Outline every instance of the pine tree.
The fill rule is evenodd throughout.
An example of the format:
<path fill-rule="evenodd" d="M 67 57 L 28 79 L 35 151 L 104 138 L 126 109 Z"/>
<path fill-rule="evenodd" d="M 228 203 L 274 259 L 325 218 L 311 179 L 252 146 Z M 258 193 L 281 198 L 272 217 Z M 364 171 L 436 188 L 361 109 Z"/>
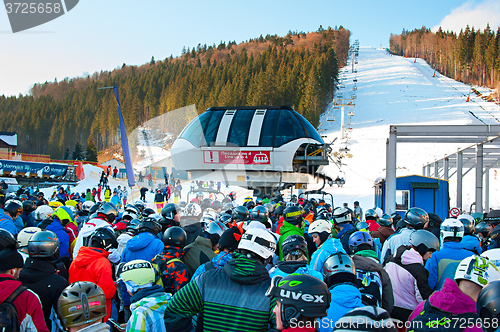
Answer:
<path fill-rule="evenodd" d="M 86 150 L 86 157 L 85 159 L 86 161 L 97 162 L 97 149 L 91 136 L 89 136 L 89 137 Z"/>
<path fill-rule="evenodd" d="M 72 160 L 82 160 L 84 159 L 82 155 L 82 147 L 80 143 L 78 142 L 76 142 L 75 147 L 72 154 Z"/>
<path fill-rule="evenodd" d="M 70 155 L 70 151 L 69 148 L 66 148 L 64 155 L 64 159 L 63 157 L 64 160 L 68 160 Z"/>

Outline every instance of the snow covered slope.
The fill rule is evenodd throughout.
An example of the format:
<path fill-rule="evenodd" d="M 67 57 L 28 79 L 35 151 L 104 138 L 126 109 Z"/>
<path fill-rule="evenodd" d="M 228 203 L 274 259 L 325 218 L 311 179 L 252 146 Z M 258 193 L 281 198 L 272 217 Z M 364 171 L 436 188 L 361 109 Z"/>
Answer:
<path fill-rule="evenodd" d="M 334 177 L 338 174 L 345 177 L 346 182 L 343 188 L 326 188 L 335 195 L 336 206 L 348 201 L 350 207 L 354 200 L 359 200 L 364 209 L 374 207 L 374 192 L 373 185 L 376 179 L 385 176 L 385 150 L 390 124 L 441 124 L 454 125 L 477 124 L 498 124 L 500 117 L 500 107 L 471 94 L 469 103 L 465 101 L 471 87 L 443 76 L 438 73 L 433 77 L 434 70 L 421 59 L 417 60 L 390 55 L 384 50 L 362 47 L 359 51 L 358 63 L 354 65 L 358 73 L 353 73 L 350 65 L 344 68 L 340 76 L 343 88 L 338 91 L 345 98 L 351 98 L 352 93 L 356 95 L 354 111 L 351 122 L 352 129 L 344 143 L 337 139 L 337 147 L 348 146 L 351 157 L 343 158 L 342 173 L 334 164 L 328 167 L 327 173 Z M 422 165 L 467 146 L 463 144 L 432 144 L 398 143 L 397 158 L 397 176 L 415 174 L 422 175 Z M 328 143 L 340 135 L 340 110 L 331 110 L 330 117 L 335 117 L 336 122 L 326 122 L 327 113 L 323 114 L 319 128 L 322 134 L 327 136 Z M 470 172 L 464 178 L 464 187 L 463 208 L 468 207 L 474 200 L 474 172 Z M 490 182 L 490 207 L 500 207 L 500 198 L 497 194 L 500 187 L 500 181 L 495 179 L 491 170 Z M 450 188 L 451 206 L 455 205 L 456 177 L 450 178 Z M 350 122 L 347 113 L 345 124 Z"/>

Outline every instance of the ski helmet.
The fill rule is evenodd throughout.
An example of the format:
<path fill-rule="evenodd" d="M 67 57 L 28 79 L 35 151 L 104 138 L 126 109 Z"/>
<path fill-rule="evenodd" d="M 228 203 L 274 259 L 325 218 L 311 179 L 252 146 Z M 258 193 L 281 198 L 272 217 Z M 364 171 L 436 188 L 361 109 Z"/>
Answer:
<path fill-rule="evenodd" d="M 205 226 L 214 221 L 217 219 L 217 213 L 214 209 L 210 208 L 208 208 L 204 211 L 203 212 L 201 220 L 202 225 Z"/>
<path fill-rule="evenodd" d="M 475 212 L 471 214 L 471 216 L 474 220 L 474 223 L 475 225 L 483 221 L 484 216 L 483 213 L 479 212 Z"/>
<path fill-rule="evenodd" d="M 417 207 L 413 207 L 408 210 L 405 215 L 404 219 L 407 225 L 408 225 L 415 229 L 422 229 L 427 222 L 429 221 L 429 217 L 427 213 L 422 209 Z"/>
<path fill-rule="evenodd" d="M 369 233 L 367 232 L 361 231 L 357 231 L 353 233 L 352 233 L 349 238 L 349 248 L 352 254 L 354 254 L 359 251 L 362 250 L 372 250 L 374 249 L 374 245 L 373 240 Z"/>
<path fill-rule="evenodd" d="M 162 228 L 160 223 L 155 218 L 151 217 L 147 217 L 142 220 L 138 226 L 138 233 L 145 232 L 149 232 L 156 236 L 161 230 Z"/>
<path fill-rule="evenodd" d="M 104 203 L 105 202 L 98 202 L 91 206 L 91 207 L 89 211 L 89 215 L 93 215 L 91 214 L 97 213 L 100 208 Z"/>
<path fill-rule="evenodd" d="M 417 230 L 413 232 L 410 236 L 409 241 L 410 245 L 416 248 L 417 252 L 419 252 L 422 257 L 429 251 L 433 252 L 439 250 L 440 245 L 439 244 L 439 239 L 432 233 L 426 230 Z"/>
<path fill-rule="evenodd" d="M 111 228 L 105 227 L 98 227 L 92 234 L 90 238 L 91 247 L 98 248 L 108 251 L 113 248 L 116 249 L 118 245 L 115 233 Z"/>
<path fill-rule="evenodd" d="M 90 210 L 94 205 L 95 204 L 91 201 L 85 201 L 82 205 L 82 210 L 88 212 L 90 212 Z"/>
<path fill-rule="evenodd" d="M 331 233 L 332 224 L 331 222 L 327 220 L 319 219 L 310 224 L 309 229 L 309 234 L 316 234 L 319 236 L 321 244 L 322 243 L 324 242 L 330 237 Z"/>
<path fill-rule="evenodd" d="M 238 245 L 238 250 L 246 250 L 253 253 L 266 260 L 272 257 L 276 249 L 276 241 L 274 237 L 267 231 L 262 229 L 256 228 L 251 228 L 243 234 Z"/>
<path fill-rule="evenodd" d="M 484 252 L 479 256 L 488 258 L 491 264 L 490 265 L 488 269 L 488 274 L 490 277 L 489 281 L 500 280 L 500 248 L 496 248 L 494 249 L 490 249 Z"/>
<path fill-rule="evenodd" d="M 122 220 L 127 221 L 129 221 L 133 219 L 137 219 L 138 217 L 138 215 L 131 211 L 124 211 L 122 215 Z"/>
<path fill-rule="evenodd" d="M 274 211 L 274 214 L 278 217 L 283 214 L 284 211 L 286 207 L 282 205 L 278 206 L 277 206 Z"/>
<path fill-rule="evenodd" d="M 100 287 L 91 282 L 79 281 L 70 285 L 63 290 L 58 300 L 57 310 L 66 328 L 81 326 L 101 319 L 106 316 L 106 302 L 105 295 Z"/>
<path fill-rule="evenodd" d="M 348 223 L 352 221 L 352 215 L 350 210 L 344 207 L 337 207 L 333 212 L 333 220 L 336 225 L 344 223 Z"/>
<path fill-rule="evenodd" d="M 256 205 L 254 201 L 252 200 L 249 201 L 243 204 L 245 205 L 242 206 L 245 206 L 249 211 L 253 209 Z"/>
<path fill-rule="evenodd" d="M 454 277 L 455 281 L 462 280 L 462 279 L 471 281 L 482 287 L 486 286 L 489 281 L 488 268 L 491 263 L 488 258 L 483 257 L 474 255 L 466 258 L 461 261 L 458 266 Z"/>
<path fill-rule="evenodd" d="M 500 318 L 500 311 L 497 309 L 500 308 L 500 281 L 493 281 L 481 290 L 478 296 L 476 306 L 477 312 L 481 318 L 485 322 L 487 321 L 492 322 L 494 318 L 498 321 Z M 491 323 L 487 328 L 485 323 L 483 325 L 483 330 L 487 332 L 494 332 L 498 329 L 498 325 L 494 327 Z"/>
<path fill-rule="evenodd" d="M 379 218 L 378 223 L 381 226 L 389 227 L 392 226 L 393 222 L 393 218 L 389 215 L 388 214 L 384 214 Z"/>
<path fill-rule="evenodd" d="M 145 285 L 155 283 L 158 278 L 157 273 L 151 262 L 145 260 L 137 259 L 129 262 L 119 264 L 116 275 L 117 275 L 118 281 L 122 281 L 125 283 L 132 281 L 136 287 Z"/>
<path fill-rule="evenodd" d="M 202 211 L 199 205 L 195 203 L 191 203 L 187 204 L 183 211 L 182 216 L 185 217 L 191 217 L 195 218 L 200 219 L 202 212 Z"/>
<path fill-rule="evenodd" d="M 482 221 L 475 226 L 475 234 L 479 234 L 480 233 L 485 238 L 487 237 L 490 231 L 490 227 L 492 227 L 487 223 L 483 221 Z"/>
<path fill-rule="evenodd" d="M 20 248 L 27 247 L 28 243 L 28 242 L 32 236 L 36 233 L 41 231 L 41 229 L 37 227 L 26 227 L 21 230 L 18 235 L 17 239 L 18 241 L 18 245 Z"/>
<path fill-rule="evenodd" d="M 56 209 L 52 214 L 52 216 L 56 216 L 61 222 L 61 224 L 64 226 L 71 222 L 72 224 L 74 219 L 74 215 L 72 211 L 66 206 L 61 206 Z"/>
<path fill-rule="evenodd" d="M 268 221 L 269 215 L 266 207 L 261 205 L 259 205 L 252 209 L 252 210 L 250 214 L 250 219 L 258 221 L 266 225 L 266 228 L 270 228 L 271 226 L 269 222 Z"/>
<path fill-rule="evenodd" d="M 30 213 L 35 210 L 35 206 L 34 202 L 30 200 L 25 200 L 27 201 L 22 202 L 23 211 Z"/>
<path fill-rule="evenodd" d="M 393 225 L 395 222 L 395 224 L 399 223 L 397 222 L 403 219 L 402 218 L 401 215 L 397 212 L 395 212 L 390 215 L 391 216 L 393 220 Z"/>
<path fill-rule="evenodd" d="M 216 210 L 217 212 L 217 210 L 221 210 L 223 207 L 222 203 L 218 200 L 214 200 L 212 203 L 212 208 Z"/>
<path fill-rule="evenodd" d="M 234 208 L 232 214 L 233 221 L 244 221 L 248 220 L 249 216 L 249 212 L 247 208 L 243 206 L 238 206 Z"/>
<path fill-rule="evenodd" d="M 18 245 L 18 242 L 10 232 L 4 229 L 0 228 L 0 251 L 1 251 L 5 249 L 17 249 Z"/>
<path fill-rule="evenodd" d="M 134 203 L 134 204 L 141 214 L 142 212 L 143 211 L 145 207 L 145 203 L 144 202 L 140 200 L 136 200 Z"/>
<path fill-rule="evenodd" d="M 219 221 L 220 221 L 225 225 L 227 226 L 231 221 L 232 217 L 230 214 L 226 213 L 221 213 L 219 217 Z"/>
<path fill-rule="evenodd" d="M 156 213 L 154 209 L 148 207 L 146 208 L 142 211 L 142 215 L 143 217 L 147 217 Z"/>
<path fill-rule="evenodd" d="M 365 231 L 367 232 L 369 228 L 369 227 L 368 223 L 364 221 L 357 222 L 355 226 L 358 231 Z"/>
<path fill-rule="evenodd" d="M 180 248 L 184 247 L 187 241 L 187 235 L 186 233 L 181 227 L 177 226 L 172 226 L 167 229 L 163 235 L 163 242 L 165 246 L 172 246 Z"/>
<path fill-rule="evenodd" d="M 220 237 L 227 228 L 222 222 L 218 221 L 214 221 L 210 223 L 205 227 L 205 232 L 208 234 L 218 234 L 219 236 Z"/>
<path fill-rule="evenodd" d="M 464 235 L 464 228 L 463 224 L 459 220 L 451 218 L 446 218 L 441 225 L 440 230 L 440 238 L 441 244 L 445 242 L 443 241 L 448 238 L 457 239 L 462 239 Z"/>
<path fill-rule="evenodd" d="M 138 229 L 138 227 L 141 221 L 139 219 L 135 218 L 135 219 L 130 220 L 127 224 L 125 229 L 126 231 L 131 233 L 132 234 L 136 234 Z"/>
<path fill-rule="evenodd" d="M 118 216 L 118 211 L 114 205 L 112 203 L 106 202 L 97 210 L 98 215 L 103 215 L 109 223 L 113 223 Z"/>
<path fill-rule="evenodd" d="M 19 214 L 23 212 L 23 208 L 21 203 L 17 201 L 13 200 L 12 200 L 5 204 L 4 211 L 8 212 L 9 215 L 14 219 L 16 218 L 18 213 L 20 213 Z"/>
<path fill-rule="evenodd" d="M 367 209 L 365 213 L 365 219 L 370 220 L 378 220 L 379 217 L 377 213 L 374 209 Z"/>
<path fill-rule="evenodd" d="M 473 235 L 475 230 L 474 227 L 474 220 L 472 216 L 468 215 L 460 215 L 458 219 L 463 224 L 464 228 L 464 235 Z"/>
<path fill-rule="evenodd" d="M 483 218 L 483 222 L 484 221 L 492 225 L 498 225 L 496 224 L 500 223 L 500 210 L 493 210 L 489 212 L 486 217 Z"/>
<path fill-rule="evenodd" d="M 290 253 L 297 256 L 304 255 L 308 254 L 307 253 L 307 243 L 304 237 L 303 237 L 299 235 L 290 235 L 282 242 L 281 246 L 283 257 L 285 257 Z"/>
<path fill-rule="evenodd" d="M 30 258 L 43 258 L 53 260 L 59 259 L 60 249 L 60 243 L 57 236 L 54 232 L 50 231 L 41 231 L 36 233 L 32 236 L 28 242 L 28 253 Z"/>
<path fill-rule="evenodd" d="M 354 262 L 350 256 L 342 252 L 338 252 L 329 256 L 325 261 L 323 265 L 323 277 L 327 285 L 330 287 L 335 284 L 344 282 L 348 282 L 355 283 L 356 277 L 356 271 Z"/>

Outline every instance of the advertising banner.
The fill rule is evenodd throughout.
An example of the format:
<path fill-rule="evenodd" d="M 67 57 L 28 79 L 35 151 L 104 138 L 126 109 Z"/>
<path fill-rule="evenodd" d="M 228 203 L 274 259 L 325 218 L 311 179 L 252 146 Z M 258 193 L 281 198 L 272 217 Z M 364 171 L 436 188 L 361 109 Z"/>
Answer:
<path fill-rule="evenodd" d="M 68 165 L 50 164 L 45 163 L 27 162 L 7 160 L 0 160 L 0 169 L 4 172 L 10 172 L 14 171 L 22 173 L 26 173 L 28 172 L 33 173 L 37 173 L 41 170 L 43 170 L 43 175 L 52 175 L 60 177 L 60 176 L 64 176 L 68 169 Z"/>
<path fill-rule="evenodd" d="M 204 163 L 223 164 L 238 164 L 261 165 L 270 165 L 270 151 L 204 151 Z"/>

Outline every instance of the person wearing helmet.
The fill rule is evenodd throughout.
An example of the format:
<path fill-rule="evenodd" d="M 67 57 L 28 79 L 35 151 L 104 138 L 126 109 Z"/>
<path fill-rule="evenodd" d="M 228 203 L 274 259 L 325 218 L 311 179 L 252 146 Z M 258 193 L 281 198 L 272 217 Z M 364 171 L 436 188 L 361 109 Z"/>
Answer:
<path fill-rule="evenodd" d="M 275 238 L 266 230 L 254 228 L 243 234 L 231 260 L 227 262 L 223 268 L 210 270 L 200 275 L 178 291 L 169 302 L 165 311 L 164 320 L 168 331 L 188 331 L 192 329 L 192 317 L 199 313 L 203 312 L 203 322 L 198 321 L 197 329 L 205 331 L 228 331 L 232 330 L 245 331 L 266 331 L 273 320 L 270 310 L 272 301 L 264 295 L 269 287 L 270 279 L 265 265 L 271 260 L 276 249 Z"/>
<path fill-rule="evenodd" d="M 157 221 L 157 220 L 151 217 L 144 218 L 138 226 L 137 234 L 127 242 L 126 247 L 121 256 L 121 262 L 124 263 L 137 259 L 143 259 L 150 261 L 157 255 L 162 253 L 164 245 L 158 236 L 161 230 L 161 226 Z"/>
<path fill-rule="evenodd" d="M 110 331 L 110 326 L 102 322 L 106 315 L 106 300 L 105 295 L 102 289 L 94 283 L 85 281 L 78 281 L 65 288 L 58 299 L 57 307 L 57 311 L 63 322 L 63 327 L 68 330 L 75 331 L 85 330 L 86 331 Z"/>
<path fill-rule="evenodd" d="M 340 240 L 345 251 L 349 253 L 349 238 L 352 233 L 356 232 L 356 229 L 352 225 L 352 216 L 348 208 L 342 207 L 337 207 L 333 212 L 332 219 L 334 224 L 334 228 L 337 232 L 335 237 Z"/>
<path fill-rule="evenodd" d="M 232 255 L 237 247 L 243 231 L 237 227 L 235 226 L 225 230 L 220 237 L 218 245 L 219 253 L 213 258 L 209 261 L 204 264 L 200 265 L 193 274 L 191 279 L 195 279 L 199 275 L 204 272 L 210 270 L 224 267 L 227 262 L 232 259 Z"/>
<path fill-rule="evenodd" d="M 161 285 L 155 284 L 158 278 L 157 273 L 151 263 L 145 260 L 138 259 L 125 263 L 121 263 L 117 271 L 117 278 L 125 284 L 128 293 L 131 297 L 131 306 L 130 304 L 131 315 L 127 323 L 126 330 L 130 332 L 147 332 L 166 331 L 163 319 L 163 314 L 168 302 L 171 298 L 171 294 L 165 293 Z"/>
<path fill-rule="evenodd" d="M 326 318 L 321 320 L 319 332 L 328 331 L 332 331 L 337 321 L 345 314 L 358 307 L 364 306 L 361 300 L 362 296 L 356 285 L 356 271 L 354 262 L 349 255 L 339 252 L 328 257 L 325 262 L 323 268 L 323 279 L 332 294 L 342 294 L 342 296 L 332 296 L 332 300 L 330 304 Z"/>
<path fill-rule="evenodd" d="M 87 201 L 83 202 L 81 210 L 77 212 L 76 219 L 75 221 L 78 227 L 79 232 L 80 231 L 84 223 L 88 221 L 89 217 L 89 212 L 92 207 L 95 204 L 91 201 Z"/>
<path fill-rule="evenodd" d="M 483 252 L 487 250 L 490 244 L 491 240 L 489 237 L 489 233 L 490 235 L 492 228 L 490 227 L 492 226 L 487 223 L 483 221 L 480 221 L 475 227 L 475 234 L 479 240 L 481 244 L 481 248 Z"/>
<path fill-rule="evenodd" d="M 216 200 L 214 200 L 211 205 L 214 210 L 218 213 L 221 213 L 223 206 L 221 202 L 222 201 Z"/>
<path fill-rule="evenodd" d="M 162 225 L 162 233 L 164 233 L 169 227 L 176 226 L 180 226 L 181 209 L 180 209 L 179 205 L 172 203 L 167 203 L 163 208 L 161 212 L 161 214 L 163 218 L 160 222 Z"/>
<path fill-rule="evenodd" d="M 442 222 L 442 220 L 439 215 L 438 215 L 434 213 L 430 213 L 428 215 L 429 217 L 429 221 L 424 225 L 424 229 L 425 229 L 431 232 L 438 238 L 440 237 L 440 226 Z"/>
<path fill-rule="evenodd" d="M 378 220 L 379 218 L 379 214 L 373 209 L 367 209 L 365 213 L 365 219 L 369 227 L 369 229 L 368 229 L 370 232 L 375 231 L 379 228 Z"/>
<path fill-rule="evenodd" d="M 125 229 L 117 238 L 118 246 L 117 251 L 120 256 L 120 258 L 123 252 L 126 247 L 127 242 L 134 236 L 137 234 L 138 227 L 140 223 L 139 219 L 135 218 L 127 222 Z"/>
<path fill-rule="evenodd" d="M 375 251 L 373 240 L 368 232 L 362 231 L 357 231 L 350 236 L 349 241 L 349 246 L 356 269 L 356 281 L 358 288 L 362 294 L 362 301 L 367 305 L 374 305 L 383 308 L 391 313 L 394 306 L 394 298 L 392 285 L 390 277 L 379 262 L 378 257 Z"/>
<path fill-rule="evenodd" d="M 17 320 L 13 329 L 20 331 L 39 331 L 48 332 L 49 330 L 46 325 L 43 312 L 40 301 L 36 294 L 26 289 L 18 279 L 19 275 L 22 270 L 24 265 L 22 256 L 17 250 L 17 241 L 6 229 L 0 229 L 0 303 L 9 300 L 15 307 L 17 315 Z M 0 318 L 7 318 L 6 315 Z"/>
<path fill-rule="evenodd" d="M 500 312 L 497 310 L 500 306 L 500 281 L 492 281 L 487 286 L 482 289 L 478 296 L 477 302 L 476 306 L 477 312 L 481 319 L 485 322 L 487 321 L 492 322 L 495 320 L 500 322 Z M 486 324 L 483 324 L 483 330 L 486 332 L 494 332 L 498 330 L 498 326 L 486 326 Z"/>
<path fill-rule="evenodd" d="M 228 225 L 231 226 L 237 226 L 241 225 L 249 220 L 249 210 L 244 206 L 237 206 L 233 208 L 232 213 L 232 222 Z"/>
<path fill-rule="evenodd" d="M 326 317 L 331 300 L 331 295 L 326 284 L 321 280 L 308 275 L 292 274 L 283 278 L 279 276 L 274 277 L 271 282 L 271 285 L 265 295 L 277 301 L 273 311 L 276 318 L 276 329 L 280 331 L 304 331 L 315 330 L 318 318 Z M 315 299 L 313 302 L 309 299 Z"/>
<path fill-rule="evenodd" d="M 60 252 L 59 254 L 62 259 L 64 258 L 64 262 L 66 266 L 69 266 L 70 248 L 70 236 L 62 224 L 61 220 L 59 216 L 54 215 L 55 211 L 50 217 L 40 222 L 37 226 L 43 230 L 51 231 L 51 232 L 55 233 L 59 241 L 60 247 Z M 55 210 L 58 211 L 64 207 L 60 207 Z M 59 215 L 63 215 L 60 212 Z"/>
<path fill-rule="evenodd" d="M 89 281 L 99 286 L 104 292 L 106 300 L 106 311 L 105 322 L 110 318 L 111 314 L 112 299 L 116 292 L 116 287 L 113 278 L 113 272 L 110 260 L 108 258 L 112 250 L 116 250 L 118 245 L 114 231 L 108 227 L 101 227 L 96 229 L 90 237 L 88 246 L 82 246 L 78 252 L 69 269 L 69 282 L 72 283 L 79 281 Z"/>
<path fill-rule="evenodd" d="M 317 271 L 313 270 L 307 266 L 308 262 L 307 251 L 307 240 L 302 236 L 293 234 L 287 237 L 281 245 L 281 251 L 283 254 L 283 261 L 278 262 L 278 263 L 268 271 L 271 278 L 277 275 L 284 277 L 292 273 L 307 274 L 322 280 L 322 275 Z"/>
<path fill-rule="evenodd" d="M 500 210 L 492 210 L 483 218 L 483 222 L 484 221 L 490 225 L 491 225 L 491 231 L 489 235 L 491 242 L 489 246 L 488 245 L 488 249 L 491 249 L 500 248 Z"/>
<path fill-rule="evenodd" d="M 28 242 L 28 249 L 29 257 L 26 261 L 23 269 L 18 276 L 23 285 L 37 294 L 42 304 L 46 324 L 50 331 L 55 330 L 57 326 L 61 324 L 58 319 L 56 314 L 57 310 L 57 302 L 60 295 L 64 288 L 68 286 L 68 281 L 57 273 L 57 269 L 54 261 L 58 259 L 60 250 L 59 241 L 55 233 L 48 231 L 41 231 L 34 234 Z"/>
<path fill-rule="evenodd" d="M 463 224 L 457 219 L 448 218 L 444 220 L 441 226 L 441 232 L 440 237 L 441 249 L 437 252 L 426 262 L 425 267 L 429 272 L 429 286 L 434 290 L 440 290 L 447 278 L 452 278 L 459 263 L 462 260 L 473 255 L 471 251 L 465 249 L 461 242 L 464 232 Z M 448 264 L 451 267 L 447 268 Z"/>
<path fill-rule="evenodd" d="M 32 213 L 36 208 L 36 206 L 33 201 L 29 200 L 26 200 L 22 202 L 23 209 L 23 213 L 20 216 L 23 221 L 24 227 L 32 227 L 36 225 L 36 222 L 34 217 Z"/>
<path fill-rule="evenodd" d="M 382 247 L 380 258 L 380 262 L 384 264 L 389 256 L 393 255 L 401 245 L 409 245 L 409 240 L 410 236 L 415 230 L 422 229 L 429 220 L 428 214 L 422 209 L 417 207 L 413 207 L 408 210 L 403 218 L 405 225 L 400 231 L 389 238 L 385 241 Z"/>
<path fill-rule="evenodd" d="M 426 300 L 431 295 L 432 291 L 428 283 L 428 272 L 424 267 L 425 262 L 435 251 L 439 250 L 439 240 L 434 234 L 426 230 L 418 230 L 410 236 L 410 246 L 401 246 L 384 268 L 392 281 L 395 304 L 391 316 L 405 322 L 406 322 L 414 309 L 422 300 Z"/>
<path fill-rule="evenodd" d="M 304 237 L 305 228 L 303 215 L 303 211 L 302 207 L 291 206 L 284 209 L 284 218 L 283 223 L 280 229 L 280 236 L 278 245 L 280 261 L 284 261 L 284 256 L 282 250 L 282 246 L 284 242 L 289 236 L 296 235 Z M 307 246 L 306 249 L 306 257 L 308 257 L 307 252 Z"/>
<path fill-rule="evenodd" d="M 172 226 L 167 229 L 163 235 L 163 242 L 165 246 L 162 253 L 154 257 L 152 260 L 153 265 L 158 272 L 160 277 L 159 283 L 163 288 L 163 290 L 167 293 L 173 294 L 189 282 L 189 273 L 186 266 L 182 260 L 184 255 L 184 249 L 187 239 L 187 234 L 180 226 Z"/>
<path fill-rule="evenodd" d="M 82 227 L 78 234 L 77 238 L 76 243 L 73 250 L 73 258 L 75 259 L 81 246 L 88 244 L 90 237 L 97 228 L 103 227 L 107 227 L 112 228 L 112 224 L 118 216 L 118 211 L 114 205 L 108 202 L 101 205 L 94 205 L 92 209 L 89 211 L 89 215 L 93 213 L 93 209 L 96 207 L 97 217 L 89 219 Z M 119 256 L 115 258 L 112 254 L 111 260 L 115 262 L 119 261 Z"/>
<path fill-rule="evenodd" d="M 263 224 L 264 224 L 267 229 L 271 229 L 272 228 L 272 224 L 270 222 L 269 217 L 269 213 L 266 207 L 262 205 L 261 205 L 254 207 L 250 213 L 250 220 L 255 221 L 257 221 Z"/>
<path fill-rule="evenodd" d="M 75 214 L 73 210 L 66 206 L 64 206 L 56 209 L 52 215 L 52 219 L 59 219 L 62 226 L 69 236 L 69 252 L 71 256 L 76 242 L 79 232 L 78 227 L 75 222 Z"/>
<path fill-rule="evenodd" d="M 439 321 L 443 316 L 443 310 L 446 318 L 452 321 L 457 319 L 464 319 L 467 321 L 478 322 L 478 317 L 476 307 L 476 303 L 480 292 L 488 283 L 490 278 L 487 272 L 488 267 L 491 263 L 487 258 L 476 256 L 471 256 L 462 260 L 459 265 L 453 278 L 447 278 L 442 289 L 433 293 L 426 301 L 422 302 L 418 305 L 410 316 L 409 321 L 426 323 L 430 319 Z M 481 331 L 481 327 L 470 326 L 464 331 Z M 436 308 L 441 312 L 441 316 L 436 316 Z"/>
<path fill-rule="evenodd" d="M 464 235 L 461 241 L 464 247 L 464 249 L 468 250 L 477 255 L 479 255 L 482 253 L 481 244 L 478 238 L 474 234 L 475 231 L 474 220 L 472 216 L 464 214 L 459 216 L 458 219 L 463 224 L 464 228 Z"/>
<path fill-rule="evenodd" d="M 40 231 L 41 231 L 41 229 L 37 227 L 27 227 L 23 229 L 22 229 L 17 238 L 18 242 L 18 249 L 19 253 L 23 256 L 23 260 L 26 261 L 26 260 L 29 256 L 28 251 L 28 242 L 31 237 L 36 233 Z"/>
<path fill-rule="evenodd" d="M 200 220 L 202 216 L 202 211 L 199 205 L 195 203 L 188 203 L 181 213 L 180 222 L 180 226 L 186 231 L 187 235 L 187 245 L 193 243 L 197 237 L 202 234 L 203 230 Z"/>
<path fill-rule="evenodd" d="M 331 229 L 333 225 L 330 221 L 320 219 L 313 222 L 309 227 L 308 231 L 312 238 L 317 248 L 317 250 L 312 254 L 310 262 L 309 267 L 321 273 L 322 273 L 323 265 L 327 257 L 338 252 L 345 252 L 339 239 L 331 237 Z"/>
<path fill-rule="evenodd" d="M 21 218 L 17 218 L 23 213 L 21 202 L 13 200 L 8 200 L 4 208 L 4 213 L 0 215 L 0 228 L 4 229 L 16 236 L 24 226 Z"/>
<path fill-rule="evenodd" d="M 156 206 L 157 212 L 160 213 L 163 208 L 165 202 L 164 199 L 165 199 L 161 189 L 157 189 L 154 197 L 154 201 Z"/>
<path fill-rule="evenodd" d="M 393 221 L 392 217 L 387 214 L 385 214 L 380 217 L 378 221 L 379 227 L 376 231 L 372 232 L 371 235 L 373 239 L 378 238 L 381 244 L 383 245 L 383 244 L 387 239 L 388 238 L 395 233 L 393 227 L 392 228 Z"/>

